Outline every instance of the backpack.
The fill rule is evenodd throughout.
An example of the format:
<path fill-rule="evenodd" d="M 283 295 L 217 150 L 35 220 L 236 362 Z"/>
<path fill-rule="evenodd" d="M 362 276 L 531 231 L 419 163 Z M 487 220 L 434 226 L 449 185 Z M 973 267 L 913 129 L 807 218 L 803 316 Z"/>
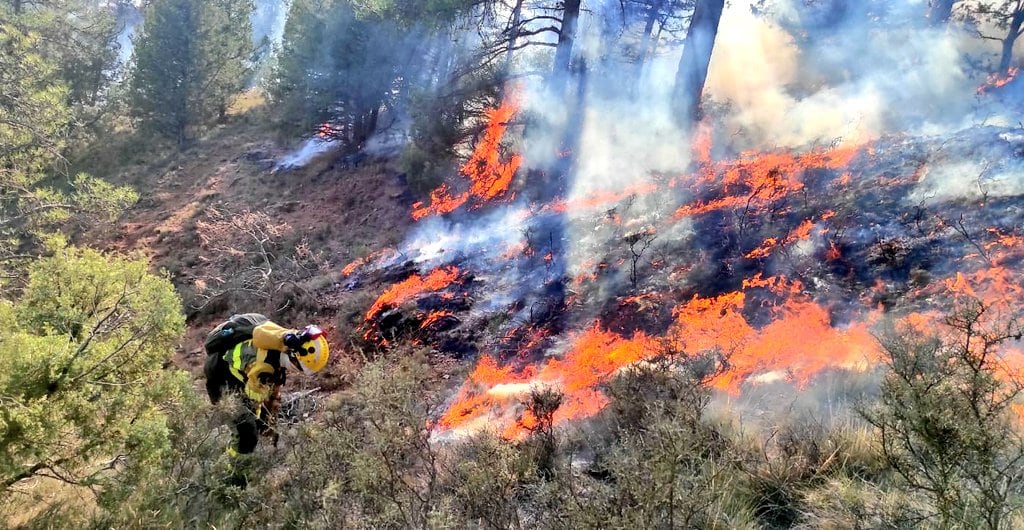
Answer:
<path fill-rule="evenodd" d="M 257 313 L 235 314 L 211 331 L 208 335 L 204 345 L 204 349 L 208 355 L 222 354 L 242 342 L 252 339 L 254 327 L 269 320 L 266 316 Z"/>

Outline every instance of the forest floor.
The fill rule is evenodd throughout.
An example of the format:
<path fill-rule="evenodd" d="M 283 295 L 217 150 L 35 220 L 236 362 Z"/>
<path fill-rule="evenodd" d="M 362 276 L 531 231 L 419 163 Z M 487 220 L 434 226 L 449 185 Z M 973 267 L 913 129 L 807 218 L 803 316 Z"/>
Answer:
<path fill-rule="evenodd" d="M 341 269 L 347 264 L 380 248 L 397 245 L 411 221 L 408 212 L 412 200 L 393 159 L 368 158 L 353 167 L 338 150 L 321 154 L 304 167 L 276 171 L 276 161 L 293 149 L 269 130 L 259 108 L 230 118 L 186 150 L 163 148 L 138 149 L 139 139 L 128 136 L 112 140 L 118 147 L 103 160 L 86 158 L 82 168 L 118 184 L 129 184 L 137 190 L 141 199 L 118 220 L 115 231 L 95 230 L 85 236 L 92 245 L 112 251 L 140 252 L 150 258 L 155 269 L 166 271 L 184 299 L 189 329 L 175 356 L 175 363 L 199 376 L 204 358 L 202 343 L 207 330 L 235 312 L 261 312 L 273 318 L 309 317 L 309 321 L 280 321 L 283 326 L 318 323 L 339 343 L 335 350 L 340 355 L 347 353 L 344 342 L 368 305 L 378 293 L 373 286 L 343 287 Z M 197 310 L 190 296 L 199 280 L 218 277 L 217 261 L 203 245 L 197 227 L 212 207 L 226 212 L 259 211 L 286 228 L 282 255 L 289 254 L 303 238 L 321 255 L 322 266 L 317 277 L 304 279 L 303 291 L 313 298 L 316 309 L 308 314 L 281 314 L 271 301 L 235 296 L 229 303 Z M 324 391 L 344 383 L 351 363 L 335 362 L 318 380 Z"/>

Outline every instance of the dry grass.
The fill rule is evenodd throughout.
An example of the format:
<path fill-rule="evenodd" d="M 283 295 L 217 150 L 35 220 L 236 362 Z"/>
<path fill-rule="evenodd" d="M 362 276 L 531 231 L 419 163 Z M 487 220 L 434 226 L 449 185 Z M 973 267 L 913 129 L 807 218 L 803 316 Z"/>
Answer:
<path fill-rule="evenodd" d="M 831 480 L 807 492 L 802 499 L 801 523 L 794 528 L 803 529 L 843 530 L 847 529 L 904 527 L 910 523 L 910 508 L 916 505 L 919 509 L 923 508 L 919 499 L 915 499 L 905 492 L 896 488 L 880 488 L 874 484 L 854 478 L 840 477 Z"/>
<path fill-rule="evenodd" d="M 266 95 L 262 89 L 254 88 L 246 91 L 238 95 L 228 108 L 226 114 L 232 117 L 243 115 L 251 111 L 265 107 L 267 102 Z"/>
<path fill-rule="evenodd" d="M 98 508 L 95 496 L 89 488 L 73 485 L 50 477 L 37 477 L 22 482 L 13 488 L 0 508 L 0 526 L 13 529 L 30 527 L 34 520 L 49 512 L 42 520 L 58 521 L 64 525 L 84 526 L 97 512 Z"/>

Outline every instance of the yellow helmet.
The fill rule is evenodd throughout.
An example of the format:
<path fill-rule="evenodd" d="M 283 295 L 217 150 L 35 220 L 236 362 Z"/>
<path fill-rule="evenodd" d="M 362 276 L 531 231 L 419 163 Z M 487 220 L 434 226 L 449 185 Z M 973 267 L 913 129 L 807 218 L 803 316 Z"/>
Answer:
<path fill-rule="evenodd" d="M 294 351 L 291 356 L 293 364 L 306 374 L 318 372 L 326 366 L 329 358 L 329 346 L 325 337 L 320 336 L 312 340 L 303 343 L 301 347 Z"/>

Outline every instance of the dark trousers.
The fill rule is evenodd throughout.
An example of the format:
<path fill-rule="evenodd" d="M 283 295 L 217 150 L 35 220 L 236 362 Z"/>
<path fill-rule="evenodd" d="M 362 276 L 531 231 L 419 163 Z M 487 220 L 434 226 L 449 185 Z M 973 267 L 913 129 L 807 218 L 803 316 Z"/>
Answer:
<path fill-rule="evenodd" d="M 261 406 L 261 412 L 259 418 L 255 413 L 257 405 L 252 400 L 245 399 L 246 405 L 245 409 L 236 419 L 235 423 L 237 434 L 237 451 L 241 454 L 248 454 L 253 453 L 257 445 L 260 435 L 268 432 L 271 428 L 269 421 L 271 412 L 266 406 Z"/>
<path fill-rule="evenodd" d="M 248 454 L 253 453 L 258 443 L 259 436 L 271 430 L 271 423 L 276 407 L 266 404 L 259 406 L 253 401 L 243 397 L 246 409 L 238 415 L 235 420 L 237 439 L 237 451 L 241 454 Z M 222 397 L 226 386 L 229 391 L 244 395 L 244 384 L 231 374 L 226 361 L 218 354 L 208 355 L 204 368 L 204 373 L 206 377 L 206 389 L 212 404 L 217 404 Z M 275 388 L 271 402 L 275 402 L 280 388 Z"/>

